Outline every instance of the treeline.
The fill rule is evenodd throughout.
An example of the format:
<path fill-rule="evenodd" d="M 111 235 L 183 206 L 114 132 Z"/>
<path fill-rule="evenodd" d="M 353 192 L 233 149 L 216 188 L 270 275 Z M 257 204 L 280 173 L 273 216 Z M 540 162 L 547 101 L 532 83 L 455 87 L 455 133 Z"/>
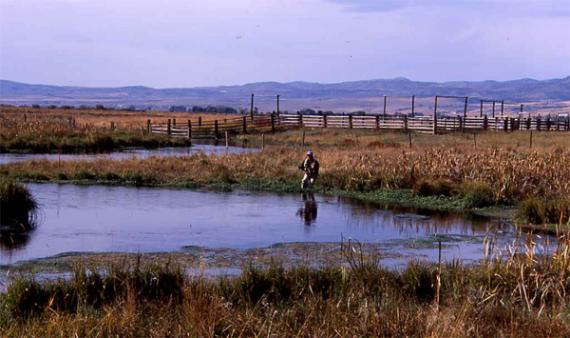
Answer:
<path fill-rule="evenodd" d="M 133 112 L 138 111 L 146 111 L 160 108 L 156 107 L 150 106 L 144 107 L 139 107 L 132 105 L 126 107 L 118 106 L 106 106 L 102 104 L 97 104 L 93 106 L 85 105 L 74 106 L 72 105 L 56 105 L 52 104 L 48 105 L 40 105 L 38 104 L 17 106 L 5 104 L 1 104 L 2 107 L 23 107 L 21 108 L 30 107 L 36 109 L 52 109 L 75 110 L 102 110 L 125 111 L 129 111 Z M 212 105 L 202 106 L 196 105 L 192 106 L 176 105 L 172 105 L 167 108 L 167 111 L 172 112 L 189 112 L 212 113 L 235 114 L 241 113 L 244 114 L 248 112 L 244 109 L 238 110 L 232 107 L 221 105 Z"/>
<path fill-rule="evenodd" d="M 232 107 L 222 105 L 218 105 L 214 106 L 213 105 L 203 106 L 197 106 L 199 105 L 191 106 L 178 105 L 174 105 L 169 107 L 169 112 L 200 112 L 215 113 L 234 114 L 238 114 L 240 111 Z"/>

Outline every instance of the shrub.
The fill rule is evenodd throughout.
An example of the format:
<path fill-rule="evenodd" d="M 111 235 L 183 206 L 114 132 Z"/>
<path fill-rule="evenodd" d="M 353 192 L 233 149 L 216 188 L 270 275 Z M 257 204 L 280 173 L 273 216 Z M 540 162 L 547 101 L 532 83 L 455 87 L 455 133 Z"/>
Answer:
<path fill-rule="evenodd" d="M 464 197 L 466 201 L 466 207 L 477 208 L 493 205 L 495 204 L 493 192 L 490 186 L 482 182 L 465 182 L 461 187 L 461 192 Z"/>
<path fill-rule="evenodd" d="M 522 202 L 517 213 L 517 218 L 523 221 L 533 224 L 557 224 L 570 222 L 570 201 L 561 199 L 551 200 L 542 200 L 537 198 L 531 197 Z"/>
<path fill-rule="evenodd" d="M 3 225 L 8 225 L 13 227 L 18 230 L 28 230 L 33 227 L 33 219 L 34 213 L 37 208 L 37 203 L 34 198 L 25 186 L 6 179 L 0 179 L 0 223 Z"/>
<path fill-rule="evenodd" d="M 451 196 L 454 191 L 454 187 L 453 183 L 448 180 L 442 179 L 432 180 L 422 179 L 415 184 L 413 188 L 415 194 L 419 196 Z"/>

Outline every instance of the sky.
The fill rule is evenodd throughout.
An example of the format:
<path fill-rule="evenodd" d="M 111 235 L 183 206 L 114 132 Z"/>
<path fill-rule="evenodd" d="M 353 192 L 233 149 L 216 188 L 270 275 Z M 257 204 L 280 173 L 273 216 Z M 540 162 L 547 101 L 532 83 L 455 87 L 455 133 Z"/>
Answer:
<path fill-rule="evenodd" d="M 531 77 L 537 79 L 560 78 L 570 75 L 570 0 L 162 0 L 0 0 L 0 79 L 32 83 L 83 86 L 111 86 L 142 85 L 160 88 L 229 85 L 265 81 L 308 81 L 325 83 L 384 78 L 404 77 L 424 81 L 481 80 L 507 80 Z"/>

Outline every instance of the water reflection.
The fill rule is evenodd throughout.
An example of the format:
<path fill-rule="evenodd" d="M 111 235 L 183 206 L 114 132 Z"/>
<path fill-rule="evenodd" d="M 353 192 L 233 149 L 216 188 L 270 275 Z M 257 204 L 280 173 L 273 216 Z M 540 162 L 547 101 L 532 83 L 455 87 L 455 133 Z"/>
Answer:
<path fill-rule="evenodd" d="M 0 153 L 0 165 L 31 160 L 66 161 L 94 161 L 99 159 L 122 160 L 134 158 L 143 159 L 155 156 L 158 157 L 173 157 L 188 156 L 202 153 L 208 155 L 213 155 L 236 154 L 259 151 L 259 149 L 233 145 L 226 148 L 224 145 L 220 145 L 216 142 L 211 143 L 199 144 L 194 144 L 190 147 L 168 147 L 153 149 L 128 149 L 113 152 L 96 154 L 29 154 L 7 153 Z"/>
<path fill-rule="evenodd" d="M 314 193 L 310 192 L 303 192 L 302 194 L 303 206 L 297 211 L 297 215 L 304 221 L 304 225 L 309 226 L 315 222 L 317 218 L 317 203 L 315 199 Z"/>
<path fill-rule="evenodd" d="M 39 203 L 41 216 L 38 226 L 30 237 L 2 237 L 0 247 L 0 264 L 9 264 L 25 259 L 45 257 L 65 252 L 161 252 L 178 250 L 184 246 L 193 245 L 215 248 L 250 248 L 263 247 L 282 242 L 339 242 L 342 237 L 356 239 L 364 242 L 389 243 L 427 238 L 437 234 L 485 237 L 495 227 L 504 227 L 508 229 L 498 235 L 508 239 L 513 229 L 510 225 L 495 225 L 485 219 L 470 219 L 459 215 L 411 214 L 409 210 L 390 210 L 335 197 L 310 194 L 276 194 L 239 191 L 225 193 L 178 189 L 42 184 L 29 184 L 28 187 Z M 459 249 L 449 254 L 449 258 L 480 257 L 482 250 L 481 244 L 474 244 L 469 248 L 462 242 Z"/>

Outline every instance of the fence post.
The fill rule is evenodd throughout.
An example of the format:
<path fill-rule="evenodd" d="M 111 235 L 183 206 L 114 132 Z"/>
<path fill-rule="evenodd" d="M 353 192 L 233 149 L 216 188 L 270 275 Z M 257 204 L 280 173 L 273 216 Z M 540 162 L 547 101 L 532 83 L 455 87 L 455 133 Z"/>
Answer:
<path fill-rule="evenodd" d="M 219 133 L 218 120 L 215 120 L 214 123 L 214 128 L 215 138 L 218 139 L 219 139 Z"/>
<path fill-rule="evenodd" d="M 515 131 L 515 122 L 516 124 L 515 118 L 511 117 L 510 118 L 510 128 L 511 132 Z"/>
<path fill-rule="evenodd" d="M 189 118 L 187 122 L 188 126 L 188 139 L 192 139 L 192 128 L 191 121 Z"/>
<path fill-rule="evenodd" d="M 274 133 L 275 131 L 275 115 L 273 114 L 271 114 L 271 132 Z"/>
<path fill-rule="evenodd" d="M 115 124 L 112 120 L 110 123 L 110 128 L 113 132 L 115 129 Z"/>
<path fill-rule="evenodd" d="M 171 119 L 168 119 L 167 124 L 167 135 L 171 135 Z"/>
<path fill-rule="evenodd" d="M 463 134 L 464 130 L 464 122 L 465 122 L 463 117 L 459 116 L 458 115 L 459 125 L 460 130 Z"/>
<path fill-rule="evenodd" d="M 541 118 L 539 115 L 536 119 L 536 130 L 539 131 L 541 130 Z"/>
<path fill-rule="evenodd" d="M 299 127 L 300 126 L 304 126 L 303 121 L 304 123 L 303 118 L 303 114 L 300 114 L 298 118 Z"/>
<path fill-rule="evenodd" d="M 404 132 L 407 133 L 408 131 L 408 121 L 407 116 L 404 115 L 403 120 L 404 128 Z"/>
<path fill-rule="evenodd" d="M 546 127 L 547 131 L 550 131 L 551 127 L 551 119 L 550 114 L 547 118 L 546 123 Z"/>
<path fill-rule="evenodd" d="M 323 115 L 323 128 L 327 128 L 327 115 L 325 115 L 327 114 Z"/>
<path fill-rule="evenodd" d="M 172 124 L 173 128 L 176 128 L 176 118 L 173 118 L 172 120 Z"/>
<path fill-rule="evenodd" d="M 437 108 L 438 96 L 435 96 L 435 100 L 433 116 L 433 133 L 434 135 L 437 134 Z"/>
<path fill-rule="evenodd" d="M 379 130 L 380 128 L 380 116 L 378 115 L 376 115 L 375 120 L 376 125 L 376 129 Z"/>
<path fill-rule="evenodd" d="M 531 122 L 532 122 L 530 117 L 529 116 L 526 120 L 526 129 L 529 130 L 531 129 Z"/>
<path fill-rule="evenodd" d="M 149 119 L 147 119 L 147 133 L 150 134 L 151 132 L 151 120 Z"/>
<path fill-rule="evenodd" d="M 412 98 L 412 104 L 411 117 L 415 117 L 415 95 L 413 95 Z"/>
<path fill-rule="evenodd" d="M 251 94 L 250 111 L 250 115 L 252 122 L 254 118 L 254 93 Z"/>
<path fill-rule="evenodd" d="M 488 128 L 488 119 L 487 115 L 485 115 L 483 121 L 483 130 L 487 130 Z"/>
<path fill-rule="evenodd" d="M 495 116 L 494 119 L 495 117 L 495 130 L 496 132 L 499 128 L 499 118 Z"/>
<path fill-rule="evenodd" d="M 353 119 L 352 115 L 349 115 L 349 128 L 352 129 L 353 127 L 353 122 L 352 117 Z"/>
<path fill-rule="evenodd" d="M 242 118 L 242 130 L 243 134 L 247 134 L 247 121 L 246 123 L 247 119 L 245 115 Z"/>
<path fill-rule="evenodd" d="M 200 116 L 198 116 L 198 126 L 201 127 L 202 125 L 202 117 Z"/>

